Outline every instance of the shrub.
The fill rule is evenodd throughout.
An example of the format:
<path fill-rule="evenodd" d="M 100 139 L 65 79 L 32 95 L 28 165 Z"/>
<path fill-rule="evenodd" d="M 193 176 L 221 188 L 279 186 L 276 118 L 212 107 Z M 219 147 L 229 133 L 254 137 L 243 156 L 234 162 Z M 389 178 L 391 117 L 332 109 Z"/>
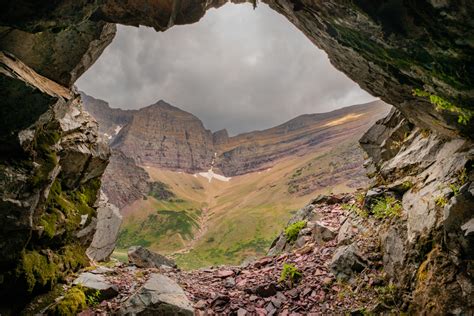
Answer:
<path fill-rule="evenodd" d="M 380 219 L 381 219 L 389 217 L 396 217 L 401 215 L 402 207 L 400 202 L 393 197 L 389 196 L 387 197 L 378 199 L 372 209 L 372 212 L 375 218 Z"/>
<path fill-rule="evenodd" d="M 170 190 L 170 189 L 168 185 L 164 183 L 159 181 L 155 181 L 155 182 L 150 183 L 150 187 L 148 195 L 153 197 L 158 200 L 169 201 L 177 196 Z"/>
<path fill-rule="evenodd" d="M 298 221 L 290 225 L 285 228 L 285 235 L 288 241 L 288 242 L 292 242 L 296 240 L 300 231 L 306 226 L 306 221 L 302 220 L 303 221 Z"/>
<path fill-rule="evenodd" d="M 450 184 L 449 187 L 452 191 L 455 196 L 459 194 L 460 192 L 460 185 L 456 183 L 452 183 L 454 184 Z"/>
<path fill-rule="evenodd" d="M 300 281 L 302 277 L 302 273 L 295 265 L 287 263 L 284 263 L 280 278 L 280 282 L 282 282 L 289 281 L 291 285 L 292 286 Z"/>

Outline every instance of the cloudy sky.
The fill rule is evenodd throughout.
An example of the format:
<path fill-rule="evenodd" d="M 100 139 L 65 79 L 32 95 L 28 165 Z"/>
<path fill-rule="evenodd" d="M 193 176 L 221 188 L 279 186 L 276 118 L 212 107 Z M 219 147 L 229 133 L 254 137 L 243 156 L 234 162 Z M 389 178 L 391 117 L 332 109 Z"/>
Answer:
<path fill-rule="evenodd" d="M 176 26 L 163 33 L 157 33 L 153 29 L 118 26 L 117 36 L 100 58 L 77 82 L 78 87 L 90 95 L 108 101 L 112 107 L 135 109 L 143 107 L 162 99 L 199 117 L 209 129 L 215 131 L 226 127 L 231 134 L 272 127 L 301 114 L 324 112 L 349 105 L 367 102 L 374 99 L 343 74 L 332 67 L 325 53 L 312 44 L 307 38 L 283 17 L 262 4 L 254 11 L 250 4 L 242 5 L 228 4 L 218 10 L 210 9 L 201 21 L 192 25 Z"/>

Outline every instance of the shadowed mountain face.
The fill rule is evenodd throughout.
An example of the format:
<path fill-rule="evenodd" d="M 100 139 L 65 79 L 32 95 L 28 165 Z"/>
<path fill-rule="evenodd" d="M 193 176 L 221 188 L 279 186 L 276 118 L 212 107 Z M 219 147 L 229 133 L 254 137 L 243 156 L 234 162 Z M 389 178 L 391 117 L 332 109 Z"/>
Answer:
<path fill-rule="evenodd" d="M 87 110 L 99 121 L 101 132 L 110 139 L 112 148 L 119 150 L 139 164 L 170 170 L 192 173 L 208 170 L 212 165 L 216 171 L 227 176 L 236 176 L 269 168 L 278 160 L 292 156 L 302 156 L 325 144 L 347 138 L 349 135 L 360 134 L 366 130 L 370 124 L 374 122 L 388 111 L 388 105 L 381 101 L 348 107 L 327 113 L 302 115 L 280 125 L 266 130 L 251 132 L 229 137 L 227 131 L 223 130 L 213 133 L 205 128 L 202 122 L 195 116 L 161 100 L 154 104 L 139 110 L 124 110 L 110 108 L 107 103 L 83 94 L 83 99 Z"/>

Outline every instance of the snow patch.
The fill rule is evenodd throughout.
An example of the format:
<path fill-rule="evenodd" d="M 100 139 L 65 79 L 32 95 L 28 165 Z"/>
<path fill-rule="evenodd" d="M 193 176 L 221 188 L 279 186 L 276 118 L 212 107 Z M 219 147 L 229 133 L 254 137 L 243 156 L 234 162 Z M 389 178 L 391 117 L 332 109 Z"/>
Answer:
<path fill-rule="evenodd" d="M 201 176 L 208 179 L 210 184 L 210 182 L 214 179 L 221 181 L 226 182 L 230 181 L 232 179 L 229 177 L 225 177 L 225 176 L 214 173 L 212 168 L 205 172 L 197 173 Z"/>
<path fill-rule="evenodd" d="M 122 128 L 122 126 L 118 125 L 117 125 L 115 129 L 115 135 L 117 135 L 120 131 Z"/>

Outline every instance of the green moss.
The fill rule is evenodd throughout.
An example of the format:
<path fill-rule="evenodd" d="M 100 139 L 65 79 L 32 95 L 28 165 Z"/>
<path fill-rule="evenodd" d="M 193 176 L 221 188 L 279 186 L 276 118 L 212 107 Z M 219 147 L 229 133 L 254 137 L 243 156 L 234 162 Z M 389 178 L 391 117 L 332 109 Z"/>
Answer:
<path fill-rule="evenodd" d="M 64 238 L 64 242 L 69 241 L 68 237 L 73 237 L 73 232 L 80 228 L 81 216 L 88 215 L 88 218 L 92 218 L 96 211 L 93 207 L 96 200 L 97 193 L 100 187 L 100 179 L 93 179 L 82 185 L 76 189 L 68 191 L 63 191 L 61 184 L 60 179 L 56 179 L 52 185 L 50 190 L 44 211 L 41 215 L 38 222 L 44 229 L 45 235 L 50 238 L 55 237 L 57 232 L 61 231 Z"/>
<path fill-rule="evenodd" d="M 417 89 L 413 89 L 413 95 L 418 97 L 427 98 L 431 104 L 435 105 L 435 109 L 438 111 L 448 111 L 454 113 L 458 115 L 458 123 L 466 125 L 470 122 L 470 120 L 474 115 L 474 111 L 462 108 L 455 104 L 439 96 L 435 95 L 423 90 Z"/>
<path fill-rule="evenodd" d="M 282 282 L 289 281 L 291 285 L 292 286 L 300 281 L 302 277 L 302 273 L 296 266 L 292 264 L 284 263 L 283 268 L 281 272 L 280 279 L 279 281 Z"/>
<path fill-rule="evenodd" d="M 371 211 L 376 219 L 381 219 L 393 217 L 397 217 L 401 215 L 402 209 L 401 203 L 393 197 L 390 196 L 378 199 L 374 206 L 372 207 Z"/>
<path fill-rule="evenodd" d="M 402 189 L 403 191 L 407 191 L 413 187 L 414 186 L 413 182 L 406 180 L 408 181 L 404 181 L 402 184 Z"/>
<path fill-rule="evenodd" d="M 85 249 L 78 245 L 69 245 L 55 252 L 51 251 L 41 253 L 34 250 L 25 250 L 22 254 L 19 265 L 17 267 L 16 272 L 19 277 L 23 277 L 26 282 L 27 288 L 30 293 L 36 288 L 42 288 L 47 287 L 52 288 L 58 281 L 63 279 L 68 273 L 76 271 L 80 268 L 87 266 L 89 262 L 85 254 Z"/>
<path fill-rule="evenodd" d="M 304 221 L 299 221 L 294 223 L 290 225 L 285 228 L 285 235 L 288 241 L 288 242 L 292 242 L 296 240 L 300 231 L 306 226 L 306 221 L 302 220 Z"/>
<path fill-rule="evenodd" d="M 54 123 L 50 123 L 43 126 L 38 127 L 35 132 L 35 137 L 32 144 L 33 148 L 36 153 L 35 162 L 39 164 L 39 166 L 35 171 L 35 173 L 32 178 L 32 185 L 37 186 L 42 184 L 46 181 L 48 181 L 49 175 L 56 166 L 58 162 L 57 154 L 52 147 L 61 139 L 61 134 L 58 132 L 59 128 Z"/>
<path fill-rule="evenodd" d="M 20 265 L 17 270 L 17 274 L 25 276 L 28 291 L 32 292 L 36 285 L 43 287 L 49 284 L 52 287 L 56 282 L 58 278 L 59 268 L 57 264 L 50 258 L 35 251 L 25 251 L 22 255 L 21 261 Z"/>
<path fill-rule="evenodd" d="M 87 308 L 86 300 L 86 296 L 84 292 L 81 287 L 76 286 L 67 291 L 62 300 L 59 301 L 56 305 L 52 307 L 51 312 L 54 315 L 75 315 L 79 312 L 86 308 Z"/>

